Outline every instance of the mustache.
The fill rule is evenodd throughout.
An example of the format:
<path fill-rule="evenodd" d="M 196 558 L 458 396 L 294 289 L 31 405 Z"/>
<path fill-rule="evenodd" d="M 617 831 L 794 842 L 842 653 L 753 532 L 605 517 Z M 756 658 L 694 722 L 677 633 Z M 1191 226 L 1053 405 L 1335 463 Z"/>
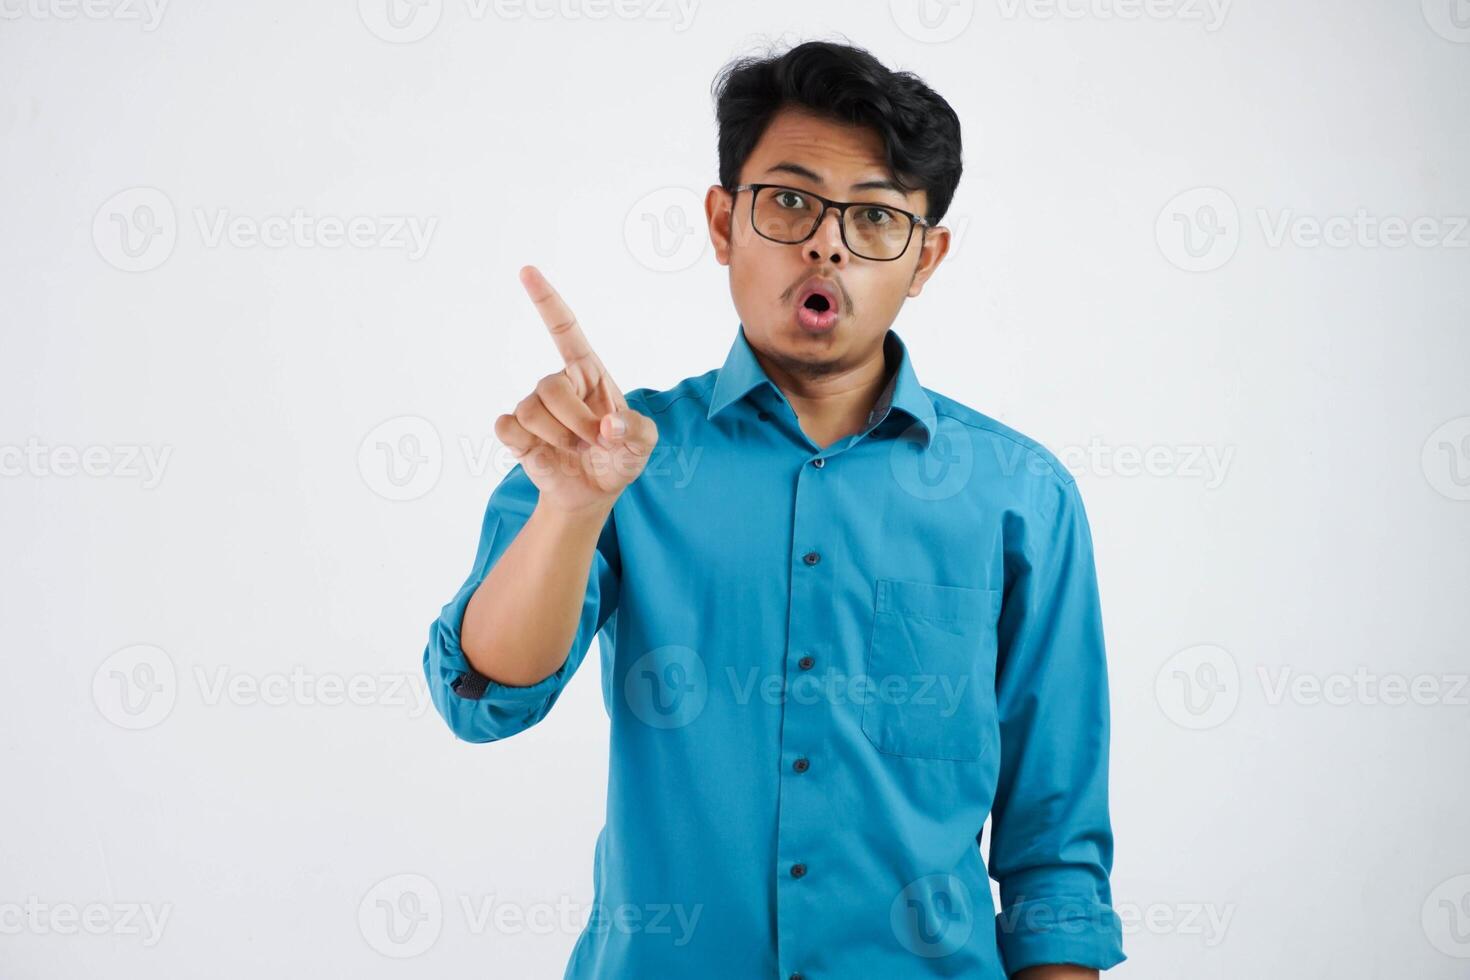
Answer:
<path fill-rule="evenodd" d="M 830 277 L 822 276 L 829 281 L 840 294 L 844 310 L 851 314 L 854 307 L 851 296 L 841 279 L 835 276 Z M 781 295 L 783 301 L 788 302 L 795 298 L 796 291 L 809 279 L 816 273 L 807 273 L 801 277 L 787 288 Z"/>

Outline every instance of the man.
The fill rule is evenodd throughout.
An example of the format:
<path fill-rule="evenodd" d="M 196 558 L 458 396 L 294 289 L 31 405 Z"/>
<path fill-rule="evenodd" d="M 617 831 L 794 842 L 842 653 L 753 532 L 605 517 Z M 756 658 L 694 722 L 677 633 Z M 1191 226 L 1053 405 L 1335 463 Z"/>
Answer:
<path fill-rule="evenodd" d="M 816 42 L 726 67 L 716 88 L 721 180 L 705 197 L 710 237 L 729 278 L 741 325 L 724 366 L 664 390 L 620 391 L 562 298 L 532 266 L 521 277 L 564 362 L 494 427 L 520 462 L 491 494 L 471 575 L 434 624 L 423 662 L 435 705 L 458 737 L 480 743 L 509 737 L 542 720 L 600 632 L 611 747 L 606 825 L 595 846 L 595 910 L 567 965 L 566 978 L 1067 978 L 1087 978 L 1125 959 L 1110 893 L 1112 842 L 1107 800 L 1108 706 L 1104 651 L 1089 529 L 1073 478 L 1036 442 L 922 385 L 892 324 L 906 298 L 917 297 L 948 251 L 951 233 L 939 224 L 961 174 L 959 119 L 919 78 L 891 72 L 859 48 Z M 980 848 L 986 814 L 992 817 L 988 870 Z M 997 913 L 986 874 L 1000 884 Z"/>

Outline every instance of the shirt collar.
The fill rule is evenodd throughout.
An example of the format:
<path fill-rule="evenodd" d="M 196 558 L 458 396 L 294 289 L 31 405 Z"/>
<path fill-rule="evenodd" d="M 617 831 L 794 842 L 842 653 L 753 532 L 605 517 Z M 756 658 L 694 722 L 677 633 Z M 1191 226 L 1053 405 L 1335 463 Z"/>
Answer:
<path fill-rule="evenodd" d="M 927 447 L 936 426 L 936 416 L 932 401 L 919 383 L 905 345 L 896 332 L 891 329 L 884 336 L 885 360 L 889 367 L 888 380 L 876 400 L 867 420 L 869 425 L 884 420 L 893 409 L 897 409 L 919 424 L 921 441 Z M 745 336 L 742 323 L 724 364 L 719 370 L 711 393 L 707 418 L 712 418 L 763 384 L 779 394 L 778 389 L 760 365 Z"/>

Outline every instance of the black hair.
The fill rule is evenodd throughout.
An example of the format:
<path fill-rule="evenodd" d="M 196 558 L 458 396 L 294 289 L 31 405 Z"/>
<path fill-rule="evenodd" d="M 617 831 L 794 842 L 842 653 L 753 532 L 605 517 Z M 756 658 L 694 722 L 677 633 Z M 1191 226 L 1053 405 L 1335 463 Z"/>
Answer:
<path fill-rule="evenodd" d="M 719 183 L 728 191 L 738 185 L 740 171 L 776 112 L 794 107 L 839 122 L 873 127 L 883 140 L 889 170 L 903 191 L 926 190 L 928 220 L 938 223 L 950 205 L 962 172 L 960 122 L 948 103 L 913 73 L 891 71 L 863 48 L 829 41 L 807 41 L 779 54 L 739 58 L 722 67 L 712 86 L 718 126 Z"/>

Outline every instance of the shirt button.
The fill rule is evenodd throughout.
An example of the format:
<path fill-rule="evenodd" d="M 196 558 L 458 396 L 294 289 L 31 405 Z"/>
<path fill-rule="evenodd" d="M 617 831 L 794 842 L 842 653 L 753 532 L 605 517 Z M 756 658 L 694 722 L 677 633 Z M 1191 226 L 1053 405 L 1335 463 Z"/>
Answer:
<path fill-rule="evenodd" d="M 814 664 L 814 658 L 809 655 L 802 657 L 798 662 L 798 666 L 803 670 L 810 670 Z"/>
<path fill-rule="evenodd" d="M 820 556 L 817 552 L 813 551 L 807 553 L 803 556 L 803 560 L 807 565 L 812 566 L 816 564 L 820 561 Z"/>
<path fill-rule="evenodd" d="M 806 874 L 807 868 L 803 863 L 796 863 L 791 866 L 790 873 L 793 878 L 801 878 Z"/>
<path fill-rule="evenodd" d="M 806 757 L 802 757 L 795 760 L 793 764 L 793 769 L 798 773 L 803 773 L 807 771 L 810 765 L 809 761 Z"/>
<path fill-rule="evenodd" d="M 815 467 L 820 469 L 824 467 L 826 462 L 825 458 L 815 458 L 812 462 Z"/>
<path fill-rule="evenodd" d="M 789 980 L 804 980 L 803 974 L 798 972 L 790 974 Z"/>

